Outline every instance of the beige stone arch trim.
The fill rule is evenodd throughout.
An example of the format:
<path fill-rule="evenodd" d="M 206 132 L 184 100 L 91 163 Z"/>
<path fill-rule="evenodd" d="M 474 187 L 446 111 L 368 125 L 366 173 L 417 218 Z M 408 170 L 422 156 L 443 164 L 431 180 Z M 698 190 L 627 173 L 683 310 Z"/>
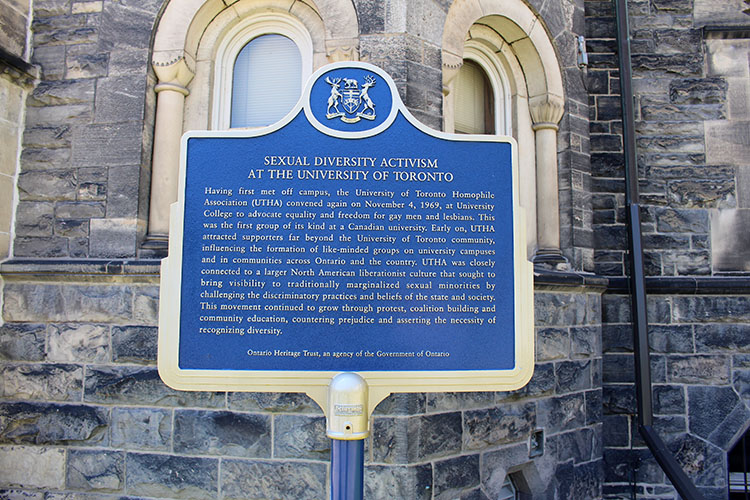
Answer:
<path fill-rule="evenodd" d="M 467 34 L 475 23 L 485 24 L 501 35 L 512 48 L 525 72 L 530 97 L 546 94 L 551 94 L 562 98 L 564 94 L 562 77 L 554 47 L 541 22 L 522 0 L 455 0 L 447 14 L 442 42 L 443 68 L 457 69 L 463 60 L 464 44 Z M 450 70 L 446 78 L 449 80 L 456 75 Z"/>
<path fill-rule="evenodd" d="M 455 0 L 446 17 L 442 43 L 442 56 L 444 107 L 443 112 L 445 130 L 452 130 L 454 115 L 452 92 L 457 74 L 467 55 L 467 48 L 482 42 L 494 50 L 496 63 L 504 67 L 512 89 L 512 134 L 519 143 L 519 158 L 521 204 L 527 211 L 527 243 L 530 255 L 536 260 L 557 264 L 564 261 L 560 250 L 558 185 L 557 178 L 557 129 L 564 110 L 564 88 L 559 62 L 553 45 L 541 21 L 522 0 Z"/>
<path fill-rule="evenodd" d="M 153 153 L 149 224 L 146 246 L 165 248 L 169 223 L 169 207 L 176 199 L 179 158 L 179 140 L 184 130 L 205 129 L 210 128 L 213 81 L 216 75 L 213 64 L 223 37 L 249 17 L 278 15 L 280 20 L 285 16 L 301 26 L 305 32 L 303 36 L 311 50 L 302 57 L 312 56 L 312 71 L 328 62 L 347 60 L 358 60 L 359 56 L 357 15 L 352 0 L 171 0 L 157 24 L 152 53 L 152 64 L 158 81 L 155 89 L 158 93 Z"/>
<path fill-rule="evenodd" d="M 325 46 L 327 55 L 333 59 L 341 58 L 341 53 L 354 55 L 359 36 L 356 10 L 351 0 L 320 0 L 316 2 L 296 0 L 170 0 L 157 26 L 154 43 L 152 60 L 155 65 L 169 65 L 183 58 L 191 69 L 196 59 L 198 47 L 206 29 L 219 14 L 227 9 L 232 9 L 235 15 L 242 17 L 248 13 L 248 9 L 255 10 L 271 9 L 286 12 L 306 23 L 313 17 L 318 17 L 324 26 L 324 35 L 321 39 Z"/>

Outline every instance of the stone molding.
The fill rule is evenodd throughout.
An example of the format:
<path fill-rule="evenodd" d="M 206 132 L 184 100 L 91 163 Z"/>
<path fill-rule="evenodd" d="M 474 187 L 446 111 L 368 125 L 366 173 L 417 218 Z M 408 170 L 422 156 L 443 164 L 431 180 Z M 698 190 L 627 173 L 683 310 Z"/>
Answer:
<path fill-rule="evenodd" d="M 159 63 L 155 61 L 151 63 L 159 82 L 154 89 L 156 93 L 166 90 L 173 90 L 181 93 L 186 96 L 189 94 L 187 87 L 194 76 L 194 72 L 189 68 L 184 58 L 179 58 L 178 60 L 168 64 Z"/>
<path fill-rule="evenodd" d="M 558 124 L 562 117 L 564 112 L 564 101 L 562 97 L 554 95 L 548 94 L 547 95 L 532 97 L 529 101 L 529 108 L 533 123 L 532 130 L 549 129 L 558 130 Z"/>

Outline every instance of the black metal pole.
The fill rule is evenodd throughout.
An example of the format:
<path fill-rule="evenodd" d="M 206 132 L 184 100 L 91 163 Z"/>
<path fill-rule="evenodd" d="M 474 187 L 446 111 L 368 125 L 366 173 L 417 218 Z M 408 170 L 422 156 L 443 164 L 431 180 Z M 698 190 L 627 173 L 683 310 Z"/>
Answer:
<path fill-rule="evenodd" d="M 653 428 L 653 406 L 652 401 L 646 294 L 643 255 L 634 123 L 634 98 L 632 88 L 627 0 L 614 0 L 617 25 L 618 59 L 619 59 L 623 130 L 623 139 L 625 166 L 626 202 L 628 219 L 631 309 L 633 325 L 636 390 L 639 431 L 653 455 L 681 497 L 686 500 L 702 500 L 703 498 L 664 443 Z"/>

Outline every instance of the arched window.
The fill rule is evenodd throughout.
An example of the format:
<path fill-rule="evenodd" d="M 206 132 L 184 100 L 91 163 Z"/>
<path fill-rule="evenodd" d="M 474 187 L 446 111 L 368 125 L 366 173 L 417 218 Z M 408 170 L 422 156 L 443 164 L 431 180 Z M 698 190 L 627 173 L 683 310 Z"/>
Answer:
<path fill-rule="evenodd" d="M 276 34 L 266 34 L 251 40 L 240 52 L 234 64 L 230 124 L 231 128 L 244 127 L 257 127 L 272 124 L 284 117 L 292 108 L 300 97 L 302 84 L 302 64 L 300 51 L 294 42 L 285 36 Z"/>
<path fill-rule="evenodd" d="M 299 99 L 303 84 L 312 72 L 313 44 L 309 31 L 300 21 L 291 16 L 275 13 L 268 13 L 248 17 L 231 29 L 218 48 L 216 57 L 212 122 L 212 129 L 219 129 L 266 126 L 276 122 L 285 116 Z"/>
<path fill-rule="evenodd" d="M 455 115 L 454 128 L 456 133 L 477 134 L 495 134 L 495 127 L 494 92 L 485 72 L 478 63 L 466 59 L 457 76 L 455 103 Z"/>

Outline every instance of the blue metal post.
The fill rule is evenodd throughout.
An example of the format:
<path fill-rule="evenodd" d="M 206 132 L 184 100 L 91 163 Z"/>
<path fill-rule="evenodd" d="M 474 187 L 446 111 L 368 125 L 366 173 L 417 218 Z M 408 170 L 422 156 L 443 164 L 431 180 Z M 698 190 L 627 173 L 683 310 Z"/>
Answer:
<path fill-rule="evenodd" d="M 364 440 L 346 440 L 332 439 L 331 466 L 331 500 L 363 500 L 364 461 Z"/>

